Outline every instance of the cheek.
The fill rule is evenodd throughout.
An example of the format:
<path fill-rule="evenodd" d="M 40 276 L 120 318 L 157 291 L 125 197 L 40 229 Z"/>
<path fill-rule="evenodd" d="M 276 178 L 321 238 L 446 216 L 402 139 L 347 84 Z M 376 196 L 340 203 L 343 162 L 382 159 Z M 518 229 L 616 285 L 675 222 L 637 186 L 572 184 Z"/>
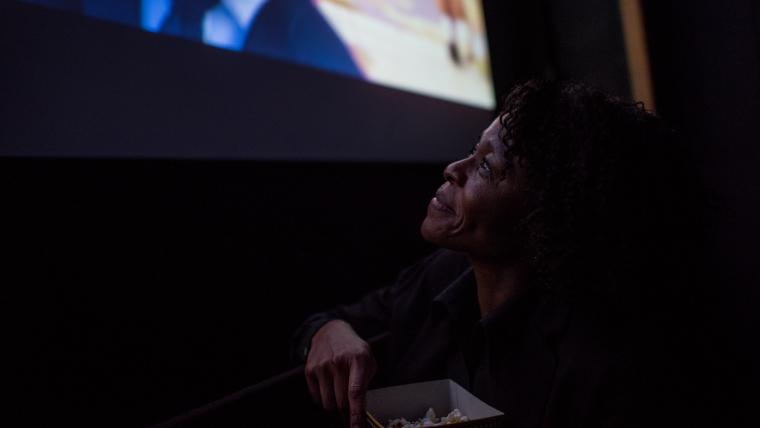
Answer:
<path fill-rule="evenodd" d="M 476 188 L 469 192 L 463 195 L 463 207 L 462 214 L 468 222 L 475 224 L 490 223 L 490 219 L 498 216 L 504 209 L 502 200 L 491 192 Z"/>
<path fill-rule="evenodd" d="M 514 195 L 506 195 L 499 197 L 492 195 L 488 198 L 481 198 L 478 203 L 470 212 L 470 222 L 472 227 L 485 235 L 500 236 L 512 230 L 519 220 L 521 212 L 519 200 L 515 200 Z"/>

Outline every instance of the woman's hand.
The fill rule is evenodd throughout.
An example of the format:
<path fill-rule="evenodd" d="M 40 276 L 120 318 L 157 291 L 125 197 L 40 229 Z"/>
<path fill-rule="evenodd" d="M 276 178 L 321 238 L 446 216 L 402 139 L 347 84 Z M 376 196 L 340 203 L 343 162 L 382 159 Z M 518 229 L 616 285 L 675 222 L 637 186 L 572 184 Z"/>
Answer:
<path fill-rule="evenodd" d="M 337 410 L 345 416 L 349 416 L 352 428 L 363 428 L 366 406 L 366 391 L 370 381 L 377 371 L 377 365 L 369 345 L 357 335 L 349 324 L 341 320 L 332 320 L 320 328 L 313 336 L 305 368 L 306 380 L 313 399 L 329 411 Z"/>

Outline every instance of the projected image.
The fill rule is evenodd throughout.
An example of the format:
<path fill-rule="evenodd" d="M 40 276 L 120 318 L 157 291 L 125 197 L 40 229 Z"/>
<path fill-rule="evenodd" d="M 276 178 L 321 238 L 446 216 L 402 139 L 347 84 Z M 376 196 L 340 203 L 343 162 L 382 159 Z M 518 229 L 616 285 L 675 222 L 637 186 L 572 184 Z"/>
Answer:
<path fill-rule="evenodd" d="M 495 100 L 491 79 L 483 12 L 479 0 L 20 0 L 26 2 L 79 12 L 85 15 L 142 28 L 148 31 L 191 39 L 224 49 L 253 53 L 325 70 L 387 86 L 486 109 L 494 108 Z"/>

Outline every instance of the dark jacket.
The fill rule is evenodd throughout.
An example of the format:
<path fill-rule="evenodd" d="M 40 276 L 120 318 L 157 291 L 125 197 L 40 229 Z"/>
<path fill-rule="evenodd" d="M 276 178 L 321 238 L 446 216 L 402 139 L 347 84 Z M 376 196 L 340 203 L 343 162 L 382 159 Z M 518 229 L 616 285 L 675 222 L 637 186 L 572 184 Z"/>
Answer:
<path fill-rule="evenodd" d="M 385 331 L 390 331 L 386 354 L 378 357 L 380 370 L 370 388 L 450 377 L 489 404 L 505 413 L 505 427 L 583 427 L 656 425 L 639 401 L 643 373 L 635 367 L 630 341 L 623 330 L 617 330 L 610 320 L 592 306 L 549 297 L 535 289 L 495 310 L 482 320 L 479 315 L 475 281 L 471 266 L 464 255 L 441 249 L 403 272 L 394 284 L 370 293 L 357 302 L 314 315 L 305 321 L 294 336 L 293 354 L 304 361 L 312 335 L 326 322 L 335 318 L 346 320 L 365 339 Z"/>

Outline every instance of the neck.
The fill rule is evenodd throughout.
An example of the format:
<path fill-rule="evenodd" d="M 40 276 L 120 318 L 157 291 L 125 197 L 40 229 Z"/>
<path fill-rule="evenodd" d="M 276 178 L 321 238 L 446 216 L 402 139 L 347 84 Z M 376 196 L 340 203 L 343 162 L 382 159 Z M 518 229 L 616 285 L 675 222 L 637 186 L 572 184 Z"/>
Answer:
<path fill-rule="evenodd" d="M 477 284 L 477 291 L 481 317 L 483 317 L 506 302 L 521 295 L 527 289 L 527 267 L 519 261 L 509 262 L 499 262 L 470 259 Z"/>

